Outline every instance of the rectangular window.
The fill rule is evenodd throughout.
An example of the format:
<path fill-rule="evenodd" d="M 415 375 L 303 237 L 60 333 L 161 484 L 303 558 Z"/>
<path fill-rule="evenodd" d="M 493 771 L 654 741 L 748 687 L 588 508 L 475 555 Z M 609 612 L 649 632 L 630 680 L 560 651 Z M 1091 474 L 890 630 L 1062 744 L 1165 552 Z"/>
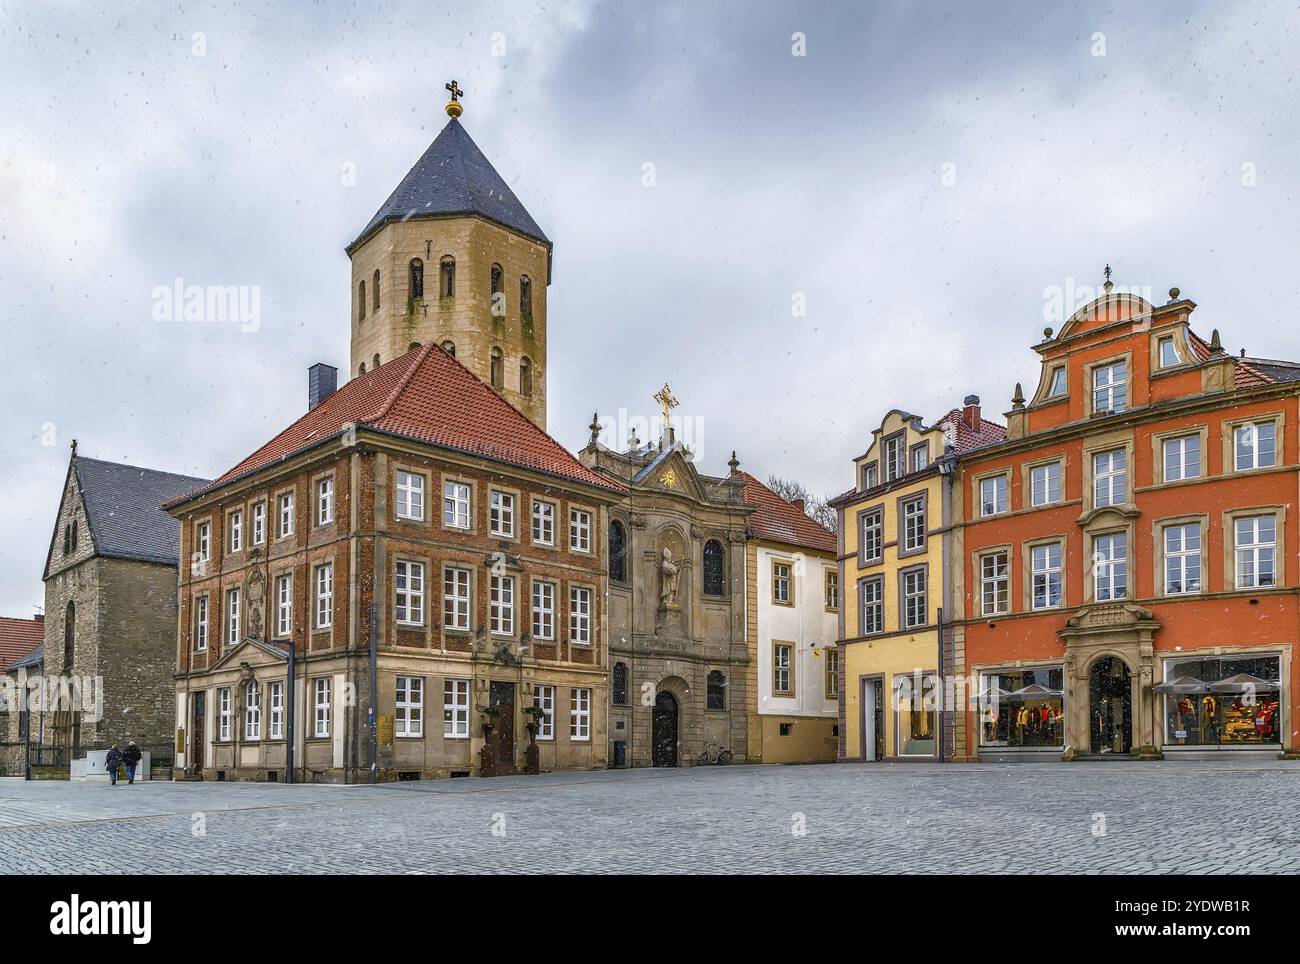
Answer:
<path fill-rule="evenodd" d="M 884 447 L 885 482 L 891 482 L 903 477 L 906 470 L 904 444 L 905 440 L 903 435 L 898 435 L 885 440 Z"/>
<path fill-rule="evenodd" d="M 317 480 L 317 525 L 325 525 L 331 523 L 334 517 L 334 482 L 332 477 Z"/>
<path fill-rule="evenodd" d="M 579 644 L 589 644 L 591 640 L 591 614 L 592 592 L 589 588 L 577 587 L 571 587 L 569 595 L 570 611 L 570 641 Z"/>
<path fill-rule="evenodd" d="M 1164 527 L 1165 593 L 1169 595 L 1201 592 L 1201 527 L 1199 523 L 1192 523 Z"/>
<path fill-rule="evenodd" d="M 554 640 L 555 583 L 543 581 L 534 581 L 533 586 L 533 598 L 532 635 L 539 640 Z"/>
<path fill-rule="evenodd" d="M 1009 595 L 1009 552 L 1003 551 L 981 556 L 981 587 L 982 615 L 987 616 L 1004 614 L 1008 611 Z"/>
<path fill-rule="evenodd" d="M 1123 504 L 1127 498 L 1127 449 L 1120 449 L 1095 453 L 1093 457 L 1093 478 L 1094 508 Z"/>
<path fill-rule="evenodd" d="M 509 538 L 515 538 L 515 495 L 494 490 L 490 492 L 490 510 L 489 514 L 490 530 L 492 535 Z"/>
<path fill-rule="evenodd" d="M 860 582 L 860 635 L 864 636 L 883 632 L 884 623 L 883 596 L 883 580 L 879 577 Z"/>
<path fill-rule="evenodd" d="M 283 739 L 284 723 L 284 682 L 275 681 L 269 684 L 269 707 L 268 738 L 273 739 Z"/>
<path fill-rule="evenodd" d="M 445 527 L 466 530 L 470 529 L 470 510 L 471 490 L 468 484 L 450 481 L 445 481 L 444 486 L 444 500 L 443 523 Z"/>
<path fill-rule="evenodd" d="M 902 576 L 903 604 L 903 628 L 912 628 L 926 625 L 928 612 L 927 599 L 927 572 L 924 568 L 904 572 Z"/>
<path fill-rule="evenodd" d="M 554 737 L 555 688 L 551 686 L 537 686 L 534 690 L 533 705 L 543 711 L 544 715 L 539 719 L 537 738 L 539 740 L 552 741 Z"/>
<path fill-rule="evenodd" d="M 896 717 L 897 752 L 900 757 L 931 757 L 937 755 L 937 677 L 932 674 L 923 675 L 920 680 L 920 692 L 916 690 L 917 676 L 910 675 L 895 675 L 894 704 L 897 708 Z"/>
<path fill-rule="evenodd" d="M 399 560 L 395 564 L 395 619 L 399 624 L 412 625 L 424 625 L 424 602 L 425 592 L 424 563 Z"/>
<path fill-rule="evenodd" d="M 229 524 L 229 551 L 233 553 L 241 551 L 243 547 L 243 518 L 241 509 L 231 512 L 228 518 Z"/>
<path fill-rule="evenodd" d="M 579 552 L 591 552 L 591 513 L 584 510 L 570 509 L 570 549 Z"/>
<path fill-rule="evenodd" d="M 839 678 L 840 674 L 839 657 L 839 650 L 833 647 L 824 649 L 825 665 L 825 685 L 824 696 L 828 699 L 837 699 L 839 694 Z"/>
<path fill-rule="evenodd" d="M 1031 578 L 1031 607 L 1036 610 L 1054 608 L 1062 605 L 1063 581 L 1063 571 L 1062 567 L 1063 551 L 1061 543 L 1051 543 L 1032 547 L 1030 554 Z"/>
<path fill-rule="evenodd" d="M 198 525 L 196 540 L 198 557 L 200 562 L 208 562 L 211 558 L 211 526 L 209 522 L 203 522 Z"/>
<path fill-rule="evenodd" d="M 283 493 L 278 500 L 278 534 L 281 539 L 293 534 L 293 510 L 294 498 L 293 493 Z"/>
<path fill-rule="evenodd" d="M 1098 367 L 1092 370 L 1093 392 L 1093 412 L 1098 414 L 1103 413 L 1120 413 L 1125 411 L 1127 406 L 1127 362 L 1121 361 L 1112 364 Z"/>
<path fill-rule="evenodd" d="M 226 640 L 228 646 L 235 646 L 240 642 L 241 634 L 241 614 L 240 609 L 241 597 L 239 588 L 231 588 L 227 593 L 227 616 L 226 620 L 227 630 Z"/>
<path fill-rule="evenodd" d="M 323 738 L 330 736 L 330 713 L 331 707 L 330 680 L 327 676 L 315 679 L 314 688 L 314 737 Z"/>
<path fill-rule="evenodd" d="M 203 651 L 208 648 L 209 620 L 209 601 L 207 596 L 200 596 L 195 599 L 195 634 L 194 645 L 196 650 Z"/>
<path fill-rule="evenodd" d="M 923 443 L 912 448 L 911 453 L 911 471 L 916 472 L 924 470 L 929 464 L 929 447 L 928 443 Z"/>
<path fill-rule="evenodd" d="M 1184 691 L 1163 694 L 1164 717 L 1163 742 L 1167 745 L 1223 747 L 1280 744 L 1284 733 L 1283 710 L 1290 691 L 1282 672 L 1281 657 L 1276 654 L 1247 654 L 1220 657 L 1207 656 L 1164 661 L 1164 683 L 1170 683 L 1189 677 L 1203 684 L 1218 684 L 1216 693 Z M 1237 682 L 1244 676 L 1249 678 L 1244 682 Z"/>
<path fill-rule="evenodd" d="M 223 741 L 230 741 L 232 733 L 232 715 L 231 690 L 228 686 L 218 689 L 218 740 Z"/>
<path fill-rule="evenodd" d="M 590 740 L 591 704 L 591 690 L 586 688 L 573 688 L 571 692 L 570 741 L 585 742 Z"/>
<path fill-rule="evenodd" d="M 550 546 L 554 544 L 555 506 L 551 503 L 540 501 L 534 501 L 532 507 L 532 541 L 537 544 Z"/>
<path fill-rule="evenodd" d="M 1271 587 L 1276 585 L 1276 551 L 1277 545 L 1276 518 L 1271 515 L 1237 518 L 1234 524 L 1236 585 L 1237 589 Z"/>
<path fill-rule="evenodd" d="M 1064 668 L 1057 665 L 981 673 L 979 684 L 979 744 L 985 747 L 1062 747 L 1064 732 L 1063 700 L 1064 696 Z M 1097 724 L 1095 717 L 1092 726 Z"/>
<path fill-rule="evenodd" d="M 490 632 L 499 635 L 514 635 L 514 576 L 494 576 L 490 576 Z"/>
<path fill-rule="evenodd" d="M 397 676 L 396 680 L 395 693 L 395 736 L 420 737 L 423 733 L 423 679 L 419 677 Z"/>
<path fill-rule="evenodd" d="M 247 684 L 245 692 L 245 741 L 261 740 L 261 718 L 260 691 L 257 683 L 253 681 Z"/>
<path fill-rule="evenodd" d="M 266 502 L 258 502 L 252 506 L 252 544 L 256 546 L 262 545 L 265 541 L 266 535 Z"/>
<path fill-rule="evenodd" d="M 1164 480 L 1170 482 L 1198 478 L 1201 474 L 1201 437 L 1197 434 L 1175 438 L 1165 439 L 1162 446 L 1163 452 Z"/>
<path fill-rule="evenodd" d="M 467 569 L 448 567 L 444 570 L 444 609 L 443 620 L 445 629 L 450 630 L 468 631 L 470 627 L 470 590 L 471 572 Z"/>
<path fill-rule="evenodd" d="M 1097 601 L 1119 600 L 1127 598 L 1127 534 L 1122 532 L 1096 537 L 1093 541 L 1094 596 Z"/>
<path fill-rule="evenodd" d="M 444 683 L 444 737 L 464 738 L 469 737 L 470 681 L 463 679 L 446 679 Z"/>
<path fill-rule="evenodd" d="M 1054 504 L 1062 500 L 1062 463 L 1054 462 L 1049 464 L 1034 466 L 1030 472 L 1031 506 L 1036 507 Z"/>
<path fill-rule="evenodd" d="M 276 631 L 278 637 L 284 639 L 290 637 L 292 632 L 292 574 L 286 573 L 276 577 Z"/>
<path fill-rule="evenodd" d="M 316 591 L 316 629 L 326 629 L 332 627 L 333 585 L 333 565 L 328 563 L 317 567 L 315 583 Z"/>
<path fill-rule="evenodd" d="M 1066 367 L 1060 366 L 1053 369 L 1050 376 L 1048 397 L 1058 397 L 1066 394 L 1067 386 Z"/>
<path fill-rule="evenodd" d="M 862 487 L 864 491 L 875 487 L 878 483 L 878 467 L 877 463 L 873 462 L 862 467 Z"/>
<path fill-rule="evenodd" d="M 772 595 L 772 601 L 777 605 L 792 605 L 792 567 L 787 563 L 774 561 L 772 567 L 772 578 L 773 582 Z"/>
<path fill-rule="evenodd" d="M 832 611 L 838 611 L 838 572 L 833 570 L 825 570 L 825 609 Z"/>
<path fill-rule="evenodd" d="M 981 500 L 981 516 L 986 517 L 1006 512 L 1008 508 L 1008 482 L 1005 474 L 980 480 Z"/>
<path fill-rule="evenodd" d="M 423 475 L 404 471 L 397 471 L 395 478 L 396 502 L 396 518 L 423 522 L 425 515 L 425 479 Z"/>
<path fill-rule="evenodd" d="M 776 643 L 773 647 L 773 689 L 774 693 L 787 695 L 792 694 L 791 670 L 792 646 L 782 643 Z"/>
<path fill-rule="evenodd" d="M 1261 422 L 1235 426 L 1234 433 L 1235 470 L 1240 471 L 1276 466 L 1276 424 L 1272 422 Z"/>
<path fill-rule="evenodd" d="M 924 549 L 926 541 L 926 500 L 922 497 L 908 499 L 902 503 L 903 541 L 903 551 L 918 551 Z"/>
<path fill-rule="evenodd" d="M 1158 339 L 1158 360 L 1160 368 L 1167 368 L 1176 366 L 1180 363 L 1174 339 L 1171 335 Z"/>
<path fill-rule="evenodd" d="M 882 558 L 883 544 L 883 510 L 878 508 L 861 514 L 861 536 L 862 556 L 865 561 L 877 561 Z"/>

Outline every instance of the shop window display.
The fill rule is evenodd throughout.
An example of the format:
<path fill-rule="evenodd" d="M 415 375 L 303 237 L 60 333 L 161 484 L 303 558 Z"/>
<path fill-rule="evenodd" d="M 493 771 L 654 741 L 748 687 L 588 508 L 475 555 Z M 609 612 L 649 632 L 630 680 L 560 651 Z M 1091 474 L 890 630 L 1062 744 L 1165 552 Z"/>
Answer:
<path fill-rule="evenodd" d="M 1256 657 L 1195 659 L 1166 662 L 1165 681 L 1153 689 L 1165 699 L 1165 744 L 1175 746 L 1236 746 L 1280 743 L 1281 713 L 1280 656 L 1260 656 Z"/>
<path fill-rule="evenodd" d="M 897 750 L 898 756 L 937 756 L 938 704 L 939 691 L 936 676 L 926 673 L 920 680 L 920 691 L 916 689 L 917 675 L 895 676 L 895 695 Z"/>
<path fill-rule="evenodd" d="M 1062 747 L 1064 734 L 1063 695 L 1063 669 L 1060 665 L 1008 671 L 995 671 L 981 675 L 980 724 L 980 745 L 984 747 Z"/>

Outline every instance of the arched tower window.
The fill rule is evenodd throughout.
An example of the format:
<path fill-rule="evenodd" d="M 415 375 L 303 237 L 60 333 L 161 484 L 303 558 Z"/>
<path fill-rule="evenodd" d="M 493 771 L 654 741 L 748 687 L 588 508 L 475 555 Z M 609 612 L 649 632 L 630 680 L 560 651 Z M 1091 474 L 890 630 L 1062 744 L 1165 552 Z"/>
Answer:
<path fill-rule="evenodd" d="M 520 314 L 522 319 L 531 320 L 532 314 L 531 281 L 527 275 L 523 275 L 520 279 Z"/>
<path fill-rule="evenodd" d="M 421 343 L 417 341 L 412 341 L 408 347 L 408 352 L 416 350 L 421 347 Z"/>
<path fill-rule="evenodd" d="M 526 398 L 531 398 L 533 393 L 532 365 L 530 360 L 526 355 L 520 359 L 520 394 Z"/>
<path fill-rule="evenodd" d="M 421 259 L 415 258 L 409 262 L 409 297 L 412 301 L 424 299 L 424 284 L 423 263 Z"/>
<path fill-rule="evenodd" d="M 455 273 L 456 265 L 453 257 L 446 255 L 440 260 L 440 289 L 439 294 L 440 298 L 450 298 L 455 296 Z"/>
<path fill-rule="evenodd" d="M 628 672 L 626 664 L 619 662 L 613 667 L 612 682 L 612 702 L 616 705 L 627 705 L 628 695 Z"/>
<path fill-rule="evenodd" d="M 626 536 L 624 527 L 620 521 L 615 520 L 610 523 L 608 535 L 609 577 L 613 580 L 621 582 L 626 581 Z"/>
<path fill-rule="evenodd" d="M 495 263 L 491 265 L 490 280 L 490 306 L 493 317 L 503 317 L 505 312 L 503 269 L 499 264 Z"/>
<path fill-rule="evenodd" d="M 65 612 L 63 672 L 70 674 L 72 670 L 75 652 L 75 604 L 71 600 L 67 605 Z"/>
<path fill-rule="evenodd" d="M 358 375 L 362 376 L 366 374 L 366 366 L 364 362 L 362 362 L 359 367 Z"/>
<path fill-rule="evenodd" d="M 456 358 L 456 348 L 455 343 L 449 340 L 446 340 L 442 342 L 441 346 L 445 352 L 453 358 Z"/>
<path fill-rule="evenodd" d="M 79 524 L 78 520 L 74 518 L 72 522 L 72 535 L 71 539 L 73 553 L 78 549 L 79 537 Z"/>
<path fill-rule="evenodd" d="M 366 316 L 367 303 L 366 292 L 366 284 L 364 280 L 359 283 L 358 298 L 358 320 L 364 320 Z"/>
<path fill-rule="evenodd" d="M 504 362 L 502 350 L 498 347 L 493 347 L 491 353 L 490 382 L 493 388 L 502 389 L 504 380 L 503 375 Z"/>
<path fill-rule="evenodd" d="M 721 671 L 713 670 L 708 673 L 706 687 L 706 708 L 710 710 L 726 710 L 726 677 Z"/>
<path fill-rule="evenodd" d="M 372 367 L 377 368 L 381 366 L 380 356 L 377 352 L 373 357 L 373 362 Z"/>
<path fill-rule="evenodd" d="M 722 545 L 716 540 L 710 540 L 705 543 L 703 554 L 703 590 L 705 594 L 717 596 L 725 595 L 725 557 Z"/>
<path fill-rule="evenodd" d="M 380 289 L 380 272 L 377 268 L 373 274 L 372 280 L 373 300 L 373 308 L 376 312 L 381 308 Z"/>

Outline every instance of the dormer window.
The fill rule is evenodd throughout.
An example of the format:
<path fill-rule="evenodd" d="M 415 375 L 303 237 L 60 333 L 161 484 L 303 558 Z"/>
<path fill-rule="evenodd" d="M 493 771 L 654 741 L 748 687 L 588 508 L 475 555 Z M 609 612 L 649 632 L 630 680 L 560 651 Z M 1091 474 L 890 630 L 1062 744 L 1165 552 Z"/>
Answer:
<path fill-rule="evenodd" d="M 1120 413 L 1125 412 L 1127 405 L 1127 365 L 1125 361 L 1119 361 L 1114 363 L 1095 367 L 1092 372 L 1093 390 L 1093 414 Z"/>
<path fill-rule="evenodd" d="M 862 490 L 868 490 L 877 486 L 879 481 L 878 463 L 872 462 L 862 467 Z"/>
<path fill-rule="evenodd" d="M 1158 343 L 1158 355 L 1159 367 L 1163 369 L 1178 366 L 1180 362 L 1174 338 L 1170 336 L 1166 336 L 1159 339 Z"/>
<path fill-rule="evenodd" d="M 929 464 L 929 445 L 928 442 L 911 447 L 911 472 L 917 472 L 924 470 Z"/>
<path fill-rule="evenodd" d="M 1056 397 L 1065 395 L 1067 390 L 1066 373 L 1066 368 L 1063 366 L 1059 366 L 1051 370 L 1049 381 L 1048 397 Z"/>
<path fill-rule="evenodd" d="M 892 482 L 902 477 L 906 472 L 904 437 L 901 433 L 885 440 L 884 445 L 884 460 L 885 482 Z"/>

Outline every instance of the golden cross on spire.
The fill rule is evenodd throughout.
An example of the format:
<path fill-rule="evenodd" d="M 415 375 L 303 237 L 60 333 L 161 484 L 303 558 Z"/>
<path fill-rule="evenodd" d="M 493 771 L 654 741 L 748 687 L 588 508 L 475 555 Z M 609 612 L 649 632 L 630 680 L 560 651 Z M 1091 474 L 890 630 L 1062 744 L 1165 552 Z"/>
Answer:
<path fill-rule="evenodd" d="M 663 409 L 663 423 L 666 432 L 669 422 L 669 415 L 671 409 L 678 407 L 679 403 L 678 399 L 673 395 L 666 381 L 664 386 L 658 393 L 653 396 L 653 400 L 659 402 Z"/>
<path fill-rule="evenodd" d="M 465 92 L 459 88 L 456 81 L 452 80 L 451 82 L 445 85 L 445 89 L 449 91 L 451 98 L 446 107 L 446 111 L 449 116 L 453 118 L 459 117 L 463 109 L 458 99 Z"/>

